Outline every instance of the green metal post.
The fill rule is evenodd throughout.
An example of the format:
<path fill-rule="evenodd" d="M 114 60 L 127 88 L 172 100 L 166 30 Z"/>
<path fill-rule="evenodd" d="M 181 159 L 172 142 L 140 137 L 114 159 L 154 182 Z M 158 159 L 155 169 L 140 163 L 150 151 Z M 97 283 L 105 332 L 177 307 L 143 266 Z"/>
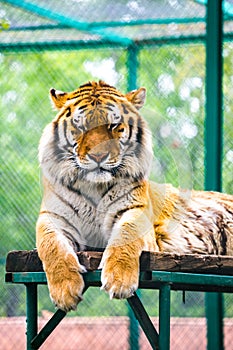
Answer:
<path fill-rule="evenodd" d="M 223 23 L 222 0 L 208 0 L 207 9 L 206 59 L 206 111 L 205 134 L 205 189 L 210 190 L 221 191 L 222 175 L 222 132 L 223 128 L 222 105 L 222 42 Z M 206 293 L 206 310 L 207 324 L 208 350 L 218 350 L 223 349 L 223 298 L 221 293 Z"/>
<path fill-rule="evenodd" d="M 162 283 L 160 287 L 159 294 L 159 350 L 169 350 L 170 348 L 170 297 L 171 289 L 170 284 L 166 283 Z"/>
<path fill-rule="evenodd" d="M 157 350 L 159 349 L 158 346 L 159 335 L 154 327 L 152 322 L 139 298 L 135 292 L 133 296 L 127 299 L 128 302 L 135 315 L 135 316 L 139 322 L 152 348 L 152 349 Z"/>
<path fill-rule="evenodd" d="M 37 335 L 31 342 L 31 345 L 33 349 L 39 349 L 40 347 L 45 341 L 48 337 L 62 320 L 66 315 L 66 312 L 62 310 L 58 309 L 56 312 Z"/>
<path fill-rule="evenodd" d="M 128 92 L 137 88 L 137 78 L 138 56 L 138 51 L 136 45 L 133 44 L 128 47 L 127 52 L 128 56 L 127 57 L 127 65 L 128 75 L 127 84 Z M 129 342 L 130 350 L 139 350 L 139 324 L 134 314 L 133 310 L 129 306 L 128 311 L 130 321 L 129 328 Z"/>
<path fill-rule="evenodd" d="M 222 175 L 222 132 L 223 128 L 222 105 L 222 70 L 223 72 L 222 63 L 222 32 L 223 28 L 222 17 L 222 0 L 209 0 L 207 10 L 206 58 L 206 109 L 205 132 L 205 186 L 206 190 L 210 190 L 221 191 Z"/>
<path fill-rule="evenodd" d="M 32 339 L 36 336 L 38 328 L 37 315 L 37 284 L 35 283 L 26 283 L 26 320 L 27 324 L 26 328 L 27 344 L 27 350 L 32 350 L 33 348 L 31 344 Z"/>
<path fill-rule="evenodd" d="M 131 307 L 129 307 L 128 309 L 129 321 L 130 319 L 129 328 L 129 340 L 130 350 L 139 350 L 139 325 L 137 320 L 135 316 Z"/>
<path fill-rule="evenodd" d="M 223 326 L 223 301 L 222 294 L 213 292 L 214 293 L 206 293 L 206 305 L 207 327 L 207 338 L 208 336 L 207 349 L 210 350 L 222 350 L 224 349 Z"/>

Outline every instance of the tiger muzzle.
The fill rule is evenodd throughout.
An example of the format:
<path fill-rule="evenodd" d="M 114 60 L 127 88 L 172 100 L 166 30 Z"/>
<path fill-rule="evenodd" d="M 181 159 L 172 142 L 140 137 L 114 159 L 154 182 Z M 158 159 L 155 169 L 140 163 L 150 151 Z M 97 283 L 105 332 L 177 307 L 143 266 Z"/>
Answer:
<path fill-rule="evenodd" d="M 112 132 L 108 130 L 106 126 L 100 126 L 87 131 L 83 136 L 83 139 L 78 150 L 78 157 L 85 158 L 92 162 L 96 163 L 98 166 L 102 164 L 106 163 L 111 159 L 118 158 L 120 152 L 120 148 L 118 140 L 113 137 Z"/>
<path fill-rule="evenodd" d="M 106 161 L 107 160 L 109 156 L 109 152 L 98 152 L 96 153 L 89 153 L 87 154 L 88 158 L 99 164 Z"/>

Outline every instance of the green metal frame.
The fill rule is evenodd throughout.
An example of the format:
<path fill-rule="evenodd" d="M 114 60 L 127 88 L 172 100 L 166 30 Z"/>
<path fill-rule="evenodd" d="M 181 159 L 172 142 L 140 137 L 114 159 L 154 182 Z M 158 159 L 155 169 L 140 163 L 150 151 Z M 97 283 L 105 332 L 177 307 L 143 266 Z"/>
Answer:
<path fill-rule="evenodd" d="M 137 80 L 138 62 L 138 58 L 139 50 L 137 46 L 133 44 L 128 47 L 127 52 L 127 60 L 128 78 L 127 85 L 128 91 L 133 91 L 131 90 L 137 89 Z M 132 305 L 129 303 L 128 315 L 130 320 L 129 325 L 129 342 L 130 350 L 138 350 L 140 349 L 139 340 L 139 324 L 137 320 L 137 317 L 135 317 L 135 312 L 133 312 Z"/>
<path fill-rule="evenodd" d="M 117 27 L 127 26 L 131 26 L 159 24 L 169 24 L 173 23 L 177 24 L 198 23 L 206 21 L 204 17 L 194 17 L 176 18 L 172 17 L 166 18 L 152 18 L 132 20 L 126 21 L 122 20 L 118 21 L 98 21 L 98 19 L 94 22 L 82 21 L 78 21 L 69 17 L 65 16 L 62 12 L 46 9 L 29 1 L 21 0 L 1 0 L 4 2 L 20 8 L 38 15 L 39 16 L 49 19 L 49 20 L 59 22 L 59 25 L 62 24 L 66 26 L 86 31 L 94 31 L 99 29 L 97 28 L 103 29 Z M 99 32 L 103 35 L 107 35 L 107 32 Z M 112 39 L 115 40 L 115 33 Z M 121 37 L 119 35 L 119 40 Z"/>
<path fill-rule="evenodd" d="M 49 10 L 24 0 L 4 0 L 5 2 L 21 8 L 38 15 L 60 23 L 69 27 L 77 29 L 82 31 L 86 31 L 90 33 L 99 35 L 109 41 L 114 43 L 118 43 L 124 46 L 128 46 L 132 44 L 132 40 L 126 37 L 121 36 L 109 31 L 104 30 L 102 26 L 97 28 L 87 22 L 79 21 L 66 16 L 59 12 Z"/>
<path fill-rule="evenodd" d="M 200 42 L 205 42 L 206 38 L 205 34 L 195 35 L 188 35 L 157 37 L 137 40 L 134 40 L 126 36 L 119 35 L 113 28 L 148 25 L 167 25 L 171 23 L 184 24 L 206 23 L 206 17 L 180 18 L 163 18 L 155 19 L 151 18 L 126 21 L 103 21 L 91 23 L 92 22 L 79 21 L 73 18 L 66 16 L 60 12 L 44 8 L 29 1 L 23 0 L 3 0 L 1 1 L 52 21 L 52 24 L 37 26 L 27 26 L 19 28 L 9 28 L 9 31 L 27 30 L 35 31 L 33 30 L 61 29 L 74 28 L 78 30 L 99 37 L 88 40 L 57 41 L 35 42 L 0 43 L 0 48 L 2 52 L 13 52 L 18 51 L 23 52 L 33 50 L 59 50 L 57 49 L 68 50 L 89 49 L 93 48 L 114 47 L 129 48 L 136 46 L 139 48 L 151 46 L 172 45 Z M 224 8 L 225 19 L 232 19 L 233 14 L 232 5 L 225 1 Z M 229 32 L 224 35 L 224 40 L 233 40 L 233 33 Z M 206 5 L 206 0 L 198 0 L 200 4 Z"/>
<path fill-rule="evenodd" d="M 153 349 L 166 350 L 170 350 L 170 302 L 171 290 L 186 290 L 203 291 L 207 290 L 229 292 L 233 293 L 233 276 L 202 274 L 184 273 L 160 271 L 152 271 L 145 273 L 141 273 L 139 287 L 142 289 L 159 289 L 159 333 L 154 327 L 140 299 L 136 293 L 130 298 L 127 301 Z M 38 334 L 37 313 L 37 284 L 46 284 L 46 275 L 42 272 L 18 272 L 16 273 L 6 273 L 6 282 L 11 283 L 25 284 L 27 293 L 26 298 L 27 305 L 26 309 L 27 325 L 27 350 L 38 349 L 44 342 L 66 315 L 66 311 L 58 310 L 47 323 Z M 85 285 L 85 291 L 90 287 L 99 287 L 101 284 L 101 271 L 97 270 L 83 274 Z M 218 349 L 216 341 L 218 334 L 208 334 L 215 345 L 214 349 Z"/>
<path fill-rule="evenodd" d="M 205 130 L 205 189 L 208 190 L 221 191 L 222 177 L 223 130 L 222 99 L 222 83 L 223 61 L 222 56 L 223 34 L 223 22 L 222 15 L 223 17 L 221 0 L 209 0 L 209 4 L 207 12 L 207 29 L 206 52 L 206 107 Z"/>

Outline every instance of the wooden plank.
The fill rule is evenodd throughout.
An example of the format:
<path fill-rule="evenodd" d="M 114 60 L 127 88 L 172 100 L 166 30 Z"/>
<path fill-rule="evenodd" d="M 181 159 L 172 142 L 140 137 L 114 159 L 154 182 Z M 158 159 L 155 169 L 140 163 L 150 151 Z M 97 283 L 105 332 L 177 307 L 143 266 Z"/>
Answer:
<path fill-rule="evenodd" d="M 150 258 L 149 266 L 149 270 L 154 271 L 158 270 L 159 271 L 182 272 L 201 273 L 208 274 L 229 275 L 233 275 L 233 257 L 231 256 L 202 255 L 198 254 L 189 254 L 183 255 L 163 253 L 152 253 L 147 257 L 146 262 L 148 263 L 147 259 Z M 141 261 L 141 267 L 143 271 L 146 268 Z"/>
<path fill-rule="evenodd" d="M 98 269 L 102 256 L 103 253 L 102 252 L 98 252 L 92 251 L 91 252 L 87 251 L 82 251 L 84 252 L 79 252 L 77 253 L 80 263 L 86 267 L 86 269 L 91 271 L 96 270 Z"/>
<path fill-rule="evenodd" d="M 42 272 L 43 268 L 42 263 L 38 256 L 37 250 L 35 249 L 36 250 L 25 251 L 27 250 L 11 251 L 9 252 L 6 259 L 6 271 L 9 272 Z"/>
<path fill-rule="evenodd" d="M 183 255 L 163 253 L 155 253 L 143 252 L 140 261 L 141 271 L 159 271 L 182 272 L 187 272 L 208 274 L 229 275 L 233 275 L 233 257 L 229 256 L 202 255 L 196 254 L 189 254 Z M 8 253 L 6 261 L 6 272 L 39 272 L 44 271 L 36 250 L 32 250 L 30 251 L 12 251 Z M 89 271 L 97 270 L 102 256 L 102 252 L 85 251 L 83 252 L 78 252 L 78 256 L 81 264 L 83 264 Z"/>
<path fill-rule="evenodd" d="M 14 251 L 10 251 L 7 256 L 6 261 L 6 272 L 42 272 L 43 268 L 42 263 L 38 256 L 37 249 L 28 251 L 24 250 Z M 85 265 L 88 270 L 96 270 L 98 267 L 102 256 L 102 252 L 78 252 L 78 256 L 81 264 Z"/>

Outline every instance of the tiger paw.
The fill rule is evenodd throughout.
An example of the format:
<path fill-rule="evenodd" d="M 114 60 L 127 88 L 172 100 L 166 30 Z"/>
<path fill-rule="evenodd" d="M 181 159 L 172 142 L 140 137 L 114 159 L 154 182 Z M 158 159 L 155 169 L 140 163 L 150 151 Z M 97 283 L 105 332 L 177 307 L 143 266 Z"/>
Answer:
<path fill-rule="evenodd" d="M 115 252 L 105 257 L 104 253 L 103 258 L 101 264 L 102 270 L 101 279 L 102 285 L 101 290 L 105 290 L 108 294 L 109 292 L 110 299 L 116 298 L 117 299 L 123 299 L 131 297 L 138 288 L 139 274 L 139 262 L 135 257 L 125 256 L 118 254 L 118 247 Z M 110 249 L 114 251 L 116 249 L 112 248 Z"/>
<path fill-rule="evenodd" d="M 82 276 L 79 272 L 73 271 L 69 271 L 69 275 L 63 276 L 59 279 L 55 275 L 55 279 L 47 276 L 50 295 L 51 299 L 56 306 L 58 308 L 67 312 L 71 310 L 75 310 L 79 302 L 82 301 L 82 293 L 84 286 L 84 282 Z"/>

